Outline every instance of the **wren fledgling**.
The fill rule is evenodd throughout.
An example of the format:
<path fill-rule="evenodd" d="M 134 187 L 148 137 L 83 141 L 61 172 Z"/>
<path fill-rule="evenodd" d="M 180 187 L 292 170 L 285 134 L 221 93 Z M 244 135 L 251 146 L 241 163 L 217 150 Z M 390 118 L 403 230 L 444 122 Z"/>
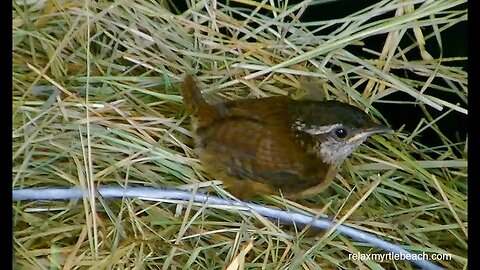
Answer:
<path fill-rule="evenodd" d="M 195 148 L 202 164 L 211 175 L 223 182 L 233 195 L 241 199 L 249 198 L 259 194 L 275 194 L 279 192 L 288 197 L 301 197 L 321 192 L 333 181 L 339 166 L 354 150 L 372 134 L 393 132 L 390 128 L 374 123 L 368 115 L 357 107 L 336 101 L 293 100 L 287 97 L 279 96 L 256 99 L 243 99 L 214 104 L 207 103 L 192 76 L 187 75 L 180 88 L 187 112 L 197 117 L 195 128 L 196 135 Z"/>

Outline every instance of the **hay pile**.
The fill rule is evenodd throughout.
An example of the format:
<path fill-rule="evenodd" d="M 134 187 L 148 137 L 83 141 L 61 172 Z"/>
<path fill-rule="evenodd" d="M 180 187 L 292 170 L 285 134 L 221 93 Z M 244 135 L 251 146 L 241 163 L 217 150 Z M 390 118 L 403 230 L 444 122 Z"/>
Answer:
<path fill-rule="evenodd" d="M 415 252 L 433 254 L 451 254 L 451 259 L 435 261 L 447 269 L 463 269 L 467 262 L 467 149 L 465 136 L 453 142 L 436 123 L 451 112 L 466 115 L 467 73 L 453 64 L 467 60 L 463 57 L 448 58 L 428 52 L 426 43 L 441 48 L 443 31 L 467 19 L 466 1 L 382 1 L 345 18 L 304 23 L 299 20 L 313 0 L 285 6 L 283 1 L 232 1 L 229 6 L 216 1 L 200 1 L 186 6 L 186 12 L 172 4 L 181 1 L 87 1 L 50 0 L 46 1 L 13 1 L 13 188 L 55 186 L 92 188 L 101 185 L 187 186 L 202 190 L 213 187 L 219 195 L 227 194 L 219 182 L 209 178 L 193 153 L 189 119 L 184 112 L 176 84 L 185 72 L 195 71 L 204 88 L 217 100 L 284 95 L 303 87 L 306 77 L 320 85 L 326 98 L 344 101 L 367 109 L 376 119 L 389 123 L 374 106 L 381 103 L 416 105 L 424 114 L 414 130 L 398 129 L 395 136 L 372 138 L 347 161 L 331 188 L 301 205 L 272 195 L 257 199 L 261 203 L 346 220 L 345 224 L 372 232 Z M 381 268 L 409 269 L 410 264 L 403 261 L 349 261 L 348 254 L 380 252 L 335 233 L 327 235 L 273 223 L 259 216 L 186 203 L 154 203 L 138 199 L 105 201 L 98 197 L 94 204 L 88 200 L 64 202 L 13 202 L 14 256 L 18 269 L 217 269 L 258 269 Z M 419 140 L 426 130 L 432 131 L 442 144 L 434 146 L 424 145 Z M 366 47 L 364 41 L 373 36 L 385 39 L 380 50 Z M 455 104 L 443 98 L 445 92 L 466 102 Z M 412 101 L 396 100 L 393 94 L 401 92 L 410 96 Z M 359 49 L 370 56 L 361 57 L 351 51 Z M 430 112 L 440 109 L 443 114 L 433 118 Z"/>

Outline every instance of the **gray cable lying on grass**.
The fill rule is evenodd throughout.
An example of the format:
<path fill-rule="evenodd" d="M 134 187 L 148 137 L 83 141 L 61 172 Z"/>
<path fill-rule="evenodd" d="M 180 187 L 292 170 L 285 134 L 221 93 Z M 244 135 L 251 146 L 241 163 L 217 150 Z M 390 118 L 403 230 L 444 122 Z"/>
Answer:
<path fill-rule="evenodd" d="M 265 217 L 280 221 L 283 224 L 309 225 L 313 228 L 327 230 L 336 225 L 335 222 L 325 218 L 315 218 L 311 216 L 300 213 L 275 209 L 251 203 L 229 200 L 214 196 L 199 193 L 193 194 L 188 191 L 173 189 L 164 189 L 144 187 L 101 187 L 96 190 L 104 199 L 117 198 L 132 198 L 174 200 L 188 201 L 192 200 L 197 203 L 207 203 L 211 205 L 232 206 L 242 207 L 246 210 L 253 211 Z M 68 189 L 60 188 L 34 188 L 30 189 L 13 189 L 13 201 L 32 200 L 57 200 L 80 199 L 88 195 L 79 188 L 72 188 Z M 385 241 L 372 234 L 344 225 L 339 225 L 336 229 L 338 232 L 355 240 L 368 243 L 375 247 L 392 253 L 399 254 L 405 258 L 412 258 L 413 253 L 406 250 L 397 245 Z M 442 269 L 442 268 L 426 260 L 414 259 L 408 260 L 422 269 Z"/>

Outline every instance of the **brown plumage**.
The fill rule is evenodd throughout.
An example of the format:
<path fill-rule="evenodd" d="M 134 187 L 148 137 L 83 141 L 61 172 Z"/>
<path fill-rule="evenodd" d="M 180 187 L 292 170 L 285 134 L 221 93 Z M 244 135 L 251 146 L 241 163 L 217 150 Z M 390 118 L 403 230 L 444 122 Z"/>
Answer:
<path fill-rule="evenodd" d="M 326 133 L 309 134 L 317 129 L 336 124 L 337 120 L 327 120 L 333 123 L 322 123 L 316 113 L 332 108 L 346 113 L 359 113 L 360 117 L 345 117 L 350 121 L 355 120 L 358 127 L 351 128 L 353 137 L 361 129 L 377 127 L 364 112 L 355 107 L 338 102 L 314 101 L 295 101 L 283 96 L 254 99 L 237 100 L 211 105 L 206 102 L 192 76 L 187 75 L 180 89 L 187 111 L 197 117 L 196 132 L 196 149 L 203 166 L 216 178 L 224 182 L 231 193 L 242 199 L 251 197 L 257 194 L 271 194 L 281 192 L 287 196 L 303 196 L 320 192 L 330 184 L 334 177 L 339 164 L 330 164 L 322 161 L 320 150 L 321 144 L 333 135 Z"/>

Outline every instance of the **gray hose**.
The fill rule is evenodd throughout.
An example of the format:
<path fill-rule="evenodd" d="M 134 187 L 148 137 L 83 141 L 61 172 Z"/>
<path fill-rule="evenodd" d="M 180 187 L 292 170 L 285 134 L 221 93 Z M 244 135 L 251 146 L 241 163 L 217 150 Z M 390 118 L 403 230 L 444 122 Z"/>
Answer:
<path fill-rule="evenodd" d="M 301 213 L 281 210 L 259 205 L 257 204 L 223 199 L 215 196 L 198 193 L 194 195 L 190 192 L 176 189 L 164 189 L 144 187 L 117 187 L 107 186 L 97 188 L 98 193 L 105 199 L 116 198 L 132 198 L 174 200 L 189 201 L 193 199 L 193 202 L 213 205 L 230 206 L 236 206 L 241 207 L 247 211 L 252 211 L 270 219 L 277 220 L 284 224 L 310 225 L 313 228 L 327 230 L 335 226 L 335 222 L 325 218 L 317 218 Z M 84 196 L 80 188 L 44 188 L 40 189 L 34 188 L 29 188 L 25 189 L 13 189 L 13 201 L 32 200 L 59 200 L 80 199 Z M 340 233 L 357 241 L 365 242 L 385 251 L 398 254 L 404 258 L 416 258 L 419 256 L 411 256 L 414 254 L 404 249 L 399 246 L 383 240 L 372 234 L 344 225 L 340 225 L 335 229 Z M 421 259 L 410 259 L 409 261 L 422 269 L 429 269 L 433 270 L 444 269 L 429 261 Z"/>

